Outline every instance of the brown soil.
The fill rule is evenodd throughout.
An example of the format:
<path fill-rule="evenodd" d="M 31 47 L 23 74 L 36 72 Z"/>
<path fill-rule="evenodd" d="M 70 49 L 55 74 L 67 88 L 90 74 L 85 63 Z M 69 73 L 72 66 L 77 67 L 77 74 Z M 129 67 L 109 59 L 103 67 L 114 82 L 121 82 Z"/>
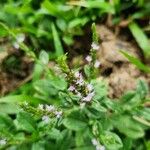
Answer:
<path fill-rule="evenodd" d="M 2 96 L 10 92 L 15 90 L 17 87 L 21 86 L 21 85 L 29 80 L 29 78 L 31 78 L 30 74 L 32 70 L 33 63 L 32 63 L 31 59 L 28 58 L 19 50 L 14 49 L 10 43 L 10 42 L 4 39 L 0 41 L 0 49 L 3 51 L 0 51 L 0 96 Z M 9 64 L 6 62 L 13 59 L 15 60 Z M 16 59 L 17 61 L 18 62 L 14 62 Z M 15 65 L 13 64 L 15 63 Z"/>
<path fill-rule="evenodd" d="M 101 63 L 101 74 L 102 78 L 108 82 L 109 88 L 109 96 L 115 98 L 119 97 L 125 92 L 129 90 L 135 89 L 136 85 L 138 79 L 150 80 L 150 77 L 145 77 L 146 75 L 140 71 L 125 58 L 120 52 L 120 50 L 125 50 L 135 57 L 142 59 L 142 56 L 139 49 L 136 44 L 130 41 L 126 35 L 121 36 L 119 35 L 116 36 L 112 31 L 105 26 L 100 25 L 96 28 L 102 42 L 100 48 L 98 52 L 98 58 Z M 9 41 L 0 41 L 1 49 L 4 49 L 4 51 L 0 51 L 0 97 L 14 90 L 20 86 L 27 82 L 32 78 L 31 74 L 33 67 L 33 62 L 18 50 L 14 49 L 9 43 Z M 81 40 L 77 40 L 76 44 L 72 48 L 69 52 L 71 55 L 73 59 L 71 60 L 72 64 L 84 65 L 82 53 L 86 54 L 90 47 L 90 33 L 88 30 L 85 37 Z M 5 68 L 5 62 L 12 56 L 20 60 L 18 64 L 19 68 L 11 67 Z M 84 52 L 80 51 L 80 49 L 85 50 Z M 86 42 L 88 44 L 82 44 Z M 71 52 L 75 52 L 72 54 Z"/>
<path fill-rule="evenodd" d="M 147 80 L 143 73 L 140 71 L 123 56 L 120 52 L 120 50 L 124 50 L 130 54 L 140 59 L 142 55 L 141 55 L 139 50 L 137 46 L 134 43 L 127 41 L 127 39 L 121 36 L 116 37 L 114 33 L 105 26 L 101 25 L 102 26 L 97 26 L 97 32 L 102 40 L 102 42 L 100 46 L 100 50 L 98 52 L 98 57 L 101 62 L 101 71 L 103 78 L 103 79 L 107 80 L 109 87 L 109 96 L 112 97 L 119 97 L 126 91 L 135 89 L 136 85 L 138 79 L 142 79 Z"/>

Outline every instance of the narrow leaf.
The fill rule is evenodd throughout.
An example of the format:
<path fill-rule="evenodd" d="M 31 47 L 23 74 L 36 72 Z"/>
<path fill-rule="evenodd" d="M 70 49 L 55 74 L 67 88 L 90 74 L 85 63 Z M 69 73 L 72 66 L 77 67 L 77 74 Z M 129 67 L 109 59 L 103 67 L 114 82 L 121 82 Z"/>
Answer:
<path fill-rule="evenodd" d="M 132 22 L 129 26 L 129 28 L 133 35 L 140 47 L 143 51 L 145 55 L 145 57 L 150 57 L 150 45 L 149 47 L 150 44 L 148 40 L 148 37 L 146 35 L 138 25 L 139 24 L 137 24 L 134 22 Z"/>
<path fill-rule="evenodd" d="M 144 64 L 137 58 L 128 54 L 127 52 L 123 51 L 120 52 L 133 64 L 136 65 L 137 68 L 147 73 L 150 73 L 150 67 L 149 67 Z"/>
<path fill-rule="evenodd" d="M 52 34 L 54 39 L 54 44 L 56 55 L 57 57 L 61 55 L 63 55 L 63 48 L 59 37 L 58 33 L 54 24 L 51 25 L 52 30 Z"/>

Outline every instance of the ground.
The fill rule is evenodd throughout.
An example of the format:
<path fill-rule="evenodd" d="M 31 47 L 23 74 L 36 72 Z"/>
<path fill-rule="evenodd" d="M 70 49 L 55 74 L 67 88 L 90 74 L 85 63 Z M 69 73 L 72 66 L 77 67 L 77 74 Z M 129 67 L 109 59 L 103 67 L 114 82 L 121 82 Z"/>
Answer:
<path fill-rule="evenodd" d="M 121 33 L 117 34 L 107 27 L 103 25 L 97 25 L 97 32 L 101 40 L 100 47 L 98 51 L 98 58 L 101 63 L 100 70 L 101 72 L 100 77 L 108 82 L 109 88 L 109 96 L 115 98 L 119 97 L 126 91 L 130 90 L 135 89 L 137 79 L 143 79 L 149 81 L 149 77 L 148 77 L 127 60 L 120 52 L 120 50 L 125 50 L 134 56 L 142 60 L 143 58 L 138 47 L 131 37 L 126 34 Z M 18 50 L 13 48 L 11 44 L 9 44 L 9 40 L 2 39 L 4 40 L 0 42 L 3 43 L 1 47 L 7 50 L 0 52 L 0 62 L 1 66 L 0 75 L 0 95 L 4 95 L 14 90 L 23 84 L 31 80 L 32 76 L 33 62 L 21 52 Z M 88 30 L 86 34 L 80 41 L 76 40 L 75 46 L 71 47 L 74 49 L 72 53 L 69 57 L 75 57 L 70 59 L 73 65 L 76 64 L 76 61 L 81 60 L 81 66 L 83 62 L 81 54 L 87 55 L 87 50 L 90 46 L 89 35 Z M 12 58 L 19 58 L 16 65 L 11 64 L 8 68 L 6 66 L 10 64 L 6 63 L 14 59 Z M 86 52 L 81 51 L 85 48 Z M 82 44 L 88 42 L 86 45 Z"/>

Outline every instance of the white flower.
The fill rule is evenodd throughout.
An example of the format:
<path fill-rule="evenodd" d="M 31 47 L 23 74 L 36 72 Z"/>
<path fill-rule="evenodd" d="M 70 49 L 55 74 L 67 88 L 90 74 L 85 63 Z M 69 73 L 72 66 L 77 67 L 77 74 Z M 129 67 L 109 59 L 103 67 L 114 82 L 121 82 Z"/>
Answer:
<path fill-rule="evenodd" d="M 93 139 L 92 140 L 92 144 L 95 146 L 99 144 L 99 143 L 95 138 Z"/>
<path fill-rule="evenodd" d="M 15 49 L 19 49 L 19 47 L 20 47 L 18 42 L 14 42 L 13 45 L 13 46 Z"/>
<path fill-rule="evenodd" d="M 93 85 L 92 84 L 88 84 L 87 87 L 87 88 L 90 93 L 93 89 Z"/>
<path fill-rule="evenodd" d="M 41 111 L 42 110 L 44 109 L 44 105 L 43 104 L 39 104 L 38 107 Z"/>
<path fill-rule="evenodd" d="M 100 65 L 100 63 L 97 59 L 94 65 L 95 68 L 98 68 Z"/>
<path fill-rule="evenodd" d="M 89 62 L 91 62 L 92 61 L 92 57 L 88 55 L 85 59 Z"/>
<path fill-rule="evenodd" d="M 71 85 L 68 89 L 68 90 L 72 92 L 73 91 L 75 90 L 75 87 Z"/>
<path fill-rule="evenodd" d="M 0 141 L 0 145 L 6 145 L 6 139 L 1 139 Z"/>
<path fill-rule="evenodd" d="M 74 76 L 77 78 L 78 78 L 82 75 L 78 72 L 79 71 L 75 72 Z"/>
<path fill-rule="evenodd" d="M 21 33 L 17 35 L 16 38 L 17 42 L 20 43 L 24 41 L 25 39 L 25 35 L 22 33 Z"/>
<path fill-rule="evenodd" d="M 46 116 L 46 115 L 42 117 L 42 121 L 46 124 L 48 124 L 50 120 L 49 116 Z"/>
<path fill-rule="evenodd" d="M 77 80 L 76 83 L 77 84 L 81 86 L 84 84 L 84 81 L 82 77 L 79 77 L 81 78 Z"/>
<path fill-rule="evenodd" d="M 14 48 L 19 49 L 20 45 L 19 44 L 23 42 L 25 39 L 25 35 L 22 33 L 21 33 L 16 36 L 16 40 L 13 44 Z"/>
<path fill-rule="evenodd" d="M 91 93 L 89 93 L 85 98 L 84 96 L 83 101 L 88 102 L 90 102 L 92 99 L 94 95 L 94 92 Z"/>
<path fill-rule="evenodd" d="M 93 42 L 91 46 L 93 48 L 91 49 L 98 50 L 99 49 L 99 45 L 98 44 Z"/>
<path fill-rule="evenodd" d="M 55 107 L 52 105 L 46 105 L 46 110 L 52 112 L 50 111 L 54 111 Z"/>
<path fill-rule="evenodd" d="M 57 111 L 55 112 L 56 118 L 60 118 L 62 115 L 62 111 Z"/>
<path fill-rule="evenodd" d="M 105 150 L 105 147 L 101 145 L 97 145 L 96 148 L 96 150 Z"/>
<path fill-rule="evenodd" d="M 96 145 L 96 150 L 105 150 L 105 147 L 99 143 L 99 141 L 94 138 L 93 140 L 92 138 L 92 143 L 95 147 Z"/>
<path fill-rule="evenodd" d="M 83 77 L 82 74 L 77 71 L 77 73 L 76 71 L 74 75 L 77 79 L 76 84 L 81 85 L 85 84 L 84 83 Z"/>
<path fill-rule="evenodd" d="M 83 109 L 84 108 L 86 103 L 80 103 L 80 109 Z"/>

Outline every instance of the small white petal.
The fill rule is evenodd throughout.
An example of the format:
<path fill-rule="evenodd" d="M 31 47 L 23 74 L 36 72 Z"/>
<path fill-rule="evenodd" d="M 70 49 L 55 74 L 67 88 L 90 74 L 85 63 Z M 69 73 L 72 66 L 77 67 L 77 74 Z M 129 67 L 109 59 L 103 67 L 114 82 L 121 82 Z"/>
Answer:
<path fill-rule="evenodd" d="M 16 38 L 18 43 L 20 43 L 24 41 L 25 39 L 25 35 L 21 33 L 17 35 Z"/>
<path fill-rule="evenodd" d="M 81 78 L 77 80 L 76 83 L 77 84 L 81 86 L 84 85 L 84 80 Z"/>
<path fill-rule="evenodd" d="M 72 92 L 73 91 L 75 90 L 75 87 L 73 86 L 71 86 L 67 89 Z"/>
<path fill-rule="evenodd" d="M 97 145 L 96 148 L 96 150 L 105 150 L 105 147 L 100 145 Z"/>
<path fill-rule="evenodd" d="M 95 68 L 99 68 L 100 64 L 100 63 L 97 59 L 94 65 Z"/>
<path fill-rule="evenodd" d="M 97 145 L 100 143 L 94 138 L 93 140 L 92 138 L 92 144 L 96 146 Z"/>
<path fill-rule="evenodd" d="M 0 141 L 0 145 L 6 145 L 6 139 L 1 139 Z"/>
<path fill-rule="evenodd" d="M 74 76 L 77 78 L 81 77 L 80 76 L 80 74 L 77 70 L 77 72 L 75 72 Z"/>
<path fill-rule="evenodd" d="M 55 112 L 56 118 L 60 118 L 62 115 L 62 111 L 57 111 Z"/>
<path fill-rule="evenodd" d="M 90 102 L 92 99 L 94 95 L 94 92 L 91 93 L 89 93 L 85 98 L 84 96 L 83 101 L 88 102 Z"/>
<path fill-rule="evenodd" d="M 48 116 L 44 116 L 43 115 L 42 120 L 45 124 L 49 123 L 50 119 Z"/>
<path fill-rule="evenodd" d="M 105 146 L 101 146 L 101 150 L 105 150 Z"/>
<path fill-rule="evenodd" d="M 92 57 L 88 55 L 85 59 L 89 62 L 91 62 L 92 61 Z"/>
<path fill-rule="evenodd" d="M 52 111 L 56 110 L 55 109 L 55 107 L 51 105 L 46 105 L 46 110 L 51 112 Z"/>
<path fill-rule="evenodd" d="M 99 49 L 99 45 L 93 42 L 91 46 L 93 48 L 91 49 L 98 50 Z"/>
<path fill-rule="evenodd" d="M 88 84 L 87 87 L 88 91 L 90 91 L 90 93 L 93 89 L 93 85 L 92 84 Z"/>
<path fill-rule="evenodd" d="M 13 46 L 15 49 L 19 49 L 20 46 L 19 45 L 16 41 L 15 43 L 14 41 Z"/>

